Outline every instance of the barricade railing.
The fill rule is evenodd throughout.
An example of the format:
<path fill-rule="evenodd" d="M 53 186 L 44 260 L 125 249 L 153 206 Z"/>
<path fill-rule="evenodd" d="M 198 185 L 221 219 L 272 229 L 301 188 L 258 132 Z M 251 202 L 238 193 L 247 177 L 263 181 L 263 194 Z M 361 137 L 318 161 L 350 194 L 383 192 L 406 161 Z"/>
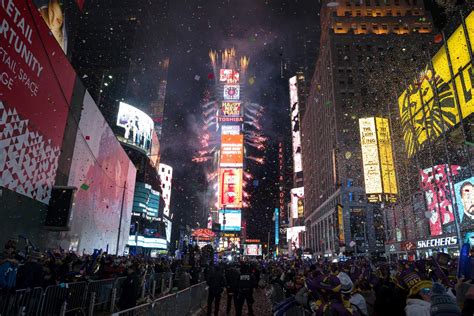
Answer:
<path fill-rule="evenodd" d="M 85 314 L 85 304 L 87 297 L 87 282 L 76 282 L 74 283 L 67 283 L 54 286 L 48 286 L 44 292 L 44 295 L 41 306 L 41 315 L 49 316 L 50 315 L 63 315 L 69 312 L 78 310 Z"/>
<path fill-rule="evenodd" d="M 43 289 L 38 287 L 33 289 L 26 289 L 18 290 L 14 292 L 0 296 L 0 315 L 38 315 L 40 307 L 43 296 Z"/>
<path fill-rule="evenodd" d="M 0 294 L 0 316 L 9 315 L 29 315 L 33 316 L 40 315 L 59 315 L 61 316 L 67 313 L 77 311 L 85 315 L 93 315 L 98 312 L 109 313 L 113 313 L 119 310 L 118 305 L 126 277 L 121 277 L 113 279 L 97 280 L 70 283 L 64 283 L 59 285 L 49 286 L 44 289 L 40 288 L 16 290 L 8 293 Z M 169 295 L 173 289 L 173 273 L 169 272 L 155 273 L 146 276 L 144 280 L 141 293 L 139 293 L 138 302 L 142 301 L 146 298 L 156 301 L 160 297 L 164 298 L 169 297 L 168 300 L 179 295 L 181 300 L 185 300 L 186 306 L 197 306 L 198 304 L 195 300 L 203 290 L 195 286 L 174 294 Z M 168 308 L 173 308 L 176 303 L 175 298 Z M 164 309 L 167 301 L 163 300 Z"/>
<path fill-rule="evenodd" d="M 114 286 L 116 279 L 112 278 L 111 279 L 97 280 L 89 281 L 87 290 L 87 294 L 88 314 L 91 315 L 96 311 L 108 311 L 110 307 L 111 303 Z"/>
<path fill-rule="evenodd" d="M 130 309 L 114 313 L 113 316 L 132 316 L 151 315 L 170 316 L 179 315 L 181 316 L 192 315 L 200 310 L 199 309 L 204 308 L 207 297 L 207 286 L 205 282 L 203 282 L 173 294 L 167 295 L 147 304 L 140 305 Z"/>

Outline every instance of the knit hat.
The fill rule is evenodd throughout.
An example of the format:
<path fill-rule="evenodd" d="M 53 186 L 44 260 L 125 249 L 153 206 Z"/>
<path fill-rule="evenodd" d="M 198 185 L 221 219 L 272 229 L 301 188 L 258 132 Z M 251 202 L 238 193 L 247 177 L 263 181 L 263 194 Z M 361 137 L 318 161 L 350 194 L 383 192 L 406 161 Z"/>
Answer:
<path fill-rule="evenodd" d="M 431 316 L 457 316 L 457 315 L 461 316 L 461 311 L 454 301 L 446 292 L 445 288 L 439 283 L 434 283 L 432 288 L 431 305 Z"/>
<path fill-rule="evenodd" d="M 409 290 L 409 296 L 415 295 L 416 294 L 422 290 L 420 289 L 427 288 L 432 288 L 432 282 L 427 280 L 422 280 L 420 276 L 414 271 L 410 270 L 404 270 L 400 275 L 400 279 Z"/>

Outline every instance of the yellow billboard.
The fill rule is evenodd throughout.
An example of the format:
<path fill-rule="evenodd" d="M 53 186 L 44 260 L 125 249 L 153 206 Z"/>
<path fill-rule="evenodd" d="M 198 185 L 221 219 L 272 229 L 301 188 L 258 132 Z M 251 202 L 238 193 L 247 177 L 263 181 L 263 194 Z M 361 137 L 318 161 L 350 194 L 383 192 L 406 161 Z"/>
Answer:
<path fill-rule="evenodd" d="M 474 77 L 468 45 L 467 37 L 472 44 L 474 37 L 474 13 L 472 12 L 465 20 L 467 32 L 466 35 L 462 25 L 458 27 L 432 59 L 431 62 L 398 98 L 398 104 L 408 156 L 412 157 L 418 150 L 424 146 L 429 137 L 434 139 L 441 135 L 444 130 L 448 130 L 460 122 L 460 117 L 465 118 L 474 112 L 473 88 Z"/>
<path fill-rule="evenodd" d="M 364 176 L 365 189 L 369 202 L 396 202 L 395 196 L 398 192 L 393 155 L 389 125 L 388 119 L 382 118 L 369 117 L 359 119 L 360 136 Z"/>

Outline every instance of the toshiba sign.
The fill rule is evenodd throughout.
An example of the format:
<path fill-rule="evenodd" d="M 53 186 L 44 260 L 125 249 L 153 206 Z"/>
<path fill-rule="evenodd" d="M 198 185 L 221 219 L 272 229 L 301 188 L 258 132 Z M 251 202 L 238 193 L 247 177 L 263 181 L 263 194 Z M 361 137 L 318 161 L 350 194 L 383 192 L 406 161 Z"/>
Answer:
<path fill-rule="evenodd" d="M 437 238 L 426 240 L 421 240 L 417 242 L 417 249 L 432 248 L 443 247 L 447 247 L 454 246 L 458 244 L 458 240 L 456 236 L 452 236 L 450 237 Z"/>

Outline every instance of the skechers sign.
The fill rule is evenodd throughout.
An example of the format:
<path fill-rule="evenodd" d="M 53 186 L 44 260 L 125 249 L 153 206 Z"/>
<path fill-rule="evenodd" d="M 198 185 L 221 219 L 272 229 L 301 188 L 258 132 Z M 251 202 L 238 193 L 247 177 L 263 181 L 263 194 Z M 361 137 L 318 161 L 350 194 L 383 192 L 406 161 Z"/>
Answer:
<path fill-rule="evenodd" d="M 432 248 L 441 247 L 445 247 L 454 246 L 458 244 L 458 240 L 456 236 L 450 236 L 452 237 L 437 238 L 426 240 L 421 240 L 417 242 L 417 249 Z"/>

